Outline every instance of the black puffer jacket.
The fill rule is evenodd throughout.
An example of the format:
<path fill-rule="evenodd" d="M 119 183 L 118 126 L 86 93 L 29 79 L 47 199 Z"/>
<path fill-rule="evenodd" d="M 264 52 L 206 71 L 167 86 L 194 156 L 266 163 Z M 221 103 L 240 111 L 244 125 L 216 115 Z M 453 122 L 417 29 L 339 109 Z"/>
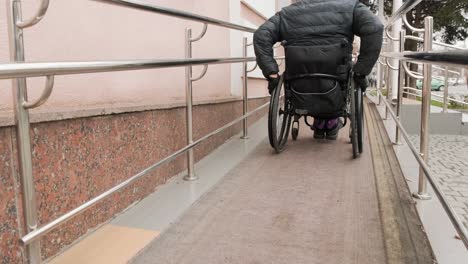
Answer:
<path fill-rule="evenodd" d="M 255 33 L 254 38 L 254 46 L 258 64 L 262 70 L 265 77 L 279 72 L 278 65 L 273 57 L 273 46 L 276 42 L 285 41 L 287 45 L 323 45 L 336 43 L 344 38 L 352 43 L 355 35 L 361 37 L 360 55 L 354 69 L 355 72 L 361 75 L 368 75 L 371 71 L 378 58 L 382 46 L 383 26 L 379 19 L 370 11 L 368 7 L 356 0 L 303 0 L 284 8 L 260 27 Z"/>

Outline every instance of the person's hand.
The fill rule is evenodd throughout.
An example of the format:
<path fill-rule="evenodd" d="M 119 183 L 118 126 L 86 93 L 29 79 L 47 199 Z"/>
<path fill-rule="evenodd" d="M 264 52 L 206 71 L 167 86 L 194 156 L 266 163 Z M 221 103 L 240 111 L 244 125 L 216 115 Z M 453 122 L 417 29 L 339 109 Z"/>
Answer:
<path fill-rule="evenodd" d="M 362 92 L 365 92 L 368 86 L 369 86 L 369 82 L 367 76 L 365 75 L 354 74 L 354 79 L 355 81 L 357 86 L 360 87 Z"/>
<path fill-rule="evenodd" d="M 273 74 L 275 75 L 270 75 L 268 79 L 268 89 L 270 96 L 273 92 L 277 87 L 279 83 L 280 77 L 278 74 Z"/>

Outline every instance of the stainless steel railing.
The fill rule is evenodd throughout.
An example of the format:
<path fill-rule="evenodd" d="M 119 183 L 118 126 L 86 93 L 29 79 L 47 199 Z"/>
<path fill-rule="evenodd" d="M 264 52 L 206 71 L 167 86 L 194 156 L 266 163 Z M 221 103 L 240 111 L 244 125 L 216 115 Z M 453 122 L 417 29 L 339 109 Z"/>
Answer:
<path fill-rule="evenodd" d="M 384 102 L 385 106 L 385 119 L 390 113 L 396 124 L 396 129 L 395 144 L 400 144 L 402 135 L 415 157 L 420 166 L 418 192 L 413 194 L 415 198 L 423 200 L 432 199 L 427 190 L 427 180 L 430 184 L 465 246 L 468 250 L 468 232 L 447 200 L 433 176 L 427 164 L 428 160 L 429 134 L 429 119 L 431 103 L 431 94 L 432 64 L 437 64 L 447 66 L 468 67 L 468 52 L 460 49 L 448 44 L 438 43 L 434 43 L 459 51 L 442 51 L 436 52 L 432 51 L 433 41 L 433 17 L 426 17 L 424 21 L 424 29 L 415 28 L 409 24 L 405 16 L 407 12 L 421 2 L 421 0 L 408 0 L 403 5 L 389 20 L 385 28 L 388 40 L 387 43 L 398 42 L 400 47 L 399 52 L 384 52 L 380 55 L 386 58 L 384 63 L 379 59 L 380 68 L 379 76 L 383 76 L 383 66 L 387 68 L 387 77 L 390 70 L 399 72 L 398 91 L 396 106 L 396 114 L 388 101 L 390 92 L 387 80 L 387 99 L 382 93 L 382 85 L 379 81 L 379 86 L 377 90 L 379 99 L 379 103 Z M 420 148 L 418 152 L 415 147 L 411 142 L 407 133 L 400 121 L 401 108 L 404 89 L 405 74 L 413 78 L 423 80 L 423 87 L 421 96 L 422 100 L 420 138 Z M 407 36 L 405 30 L 397 29 L 401 32 L 399 38 L 394 38 L 389 35 L 387 30 L 401 17 L 407 30 L 424 34 L 423 38 Z M 424 42 L 424 52 L 405 52 L 404 43 L 408 39 Z M 423 63 L 424 67 L 422 76 L 418 73 L 410 71 L 405 61 L 419 62 Z M 398 67 L 393 66 L 388 63 L 388 58 L 398 59 L 399 63 Z M 448 68 L 446 68 L 446 85 L 445 90 L 448 90 Z"/>
<path fill-rule="evenodd" d="M 269 103 L 263 105 L 249 112 L 247 107 L 248 99 L 247 74 L 248 70 L 244 72 L 243 115 L 226 125 L 195 141 L 192 137 L 192 83 L 201 79 L 206 73 L 209 65 L 220 64 L 245 63 L 255 61 L 255 57 L 248 57 L 245 51 L 243 57 L 233 58 L 212 58 L 192 59 L 192 44 L 201 39 L 207 33 L 208 25 L 213 25 L 253 33 L 256 29 L 224 21 L 177 10 L 160 7 L 142 1 L 130 0 L 93 0 L 157 13 L 179 18 L 200 22 L 204 24 L 202 32 L 193 39 L 191 28 L 186 28 L 186 59 L 157 60 L 95 61 L 71 62 L 47 62 L 25 63 L 23 36 L 23 28 L 33 26 L 42 20 L 49 6 L 49 0 L 42 0 L 35 15 L 31 19 L 23 20 L 21 14 L 21 0 L 7 0 L 7 6 L 11 52 L 13 64 L 0 64 L 0 79 L 13 79 L 13 87 L 15 114 L 15 120 L 18 136 L 18 151 L 21 179 L 23 188 L 22 197 L 26 230 L 26 235 L 20 239 L 26 247 L 26 254 L 29 263 L 41 263 L 40 245 L 39 238 L 79 214 L 93 206 L 110 195 L 128 186 L 135 181 L 162 165 L 185 153 L 188 155 L 188 173 L 185 180 L 196 180 L 193 168 L 193 148 L 213 136 L 244 120 L 243 134 L 245 139 L 247 134 L 247 118 L 267 107 Z M 187 131 L 187 145 L 125 181 L 49 223 L 40 226 L 38 221 L 35 189 L 32 168 L 32 161 L 30 135 L 29 109 L 41 106 L 49 97 L 52 92 L 56 75 L 64 75 L 149 69 L 164 68 L 169 67 L 186 67 Z M 46 76 L 45 90 L 36 100 L 28 101 L 27 94 L 26 78 Z M 193 65 L 204 65 L 202 75 L 194 78 L 192 74 Z"/>
<path fill-rule="evenodd" d="M 166 8 L 151 4 L 147 2 L 138 0 L 91 0 L 94 1 L 101 2 L 135 9 L 148 11 L 161 14 L 179 18 L 184 19 L 200 22 L 205 24 L 209 24 L 232 29 L 253 33 L 257 30 L 256 29 L 232 23 L 216 19 L 178 10 Z"/>
<path fill-rule="evenodd" d="M 404 86 L 403 88 L 409 91 L 403 91 L 403 93 L 419 97 L 421 97 L 421 91 L 417 89 L 410 87 Z M 468 102 L 466 102 L 451 98 L 448 98 L 448 102 L 449 101 L 463 105 L 464 105 L 468 106 Z M 443 100 L 434 100 L 441 103 L 445 103 L 445 96 L 441 96 L 437 94 L 433 93 L 432 94 L 433 97 L 441 98 Z M 445 113 L 445 110 L 444 111 Z"/>
<path fill-rule="evenodd" d="M 162 68 L 179 67 L 190 65 L 199 65 L 222 64 L 240 63 L 246 61 L 255 61 L 255 57 L 239 57 L 235 58 L 212 58 L 190 59 L 155 60 L 138 60 L 116 61 L 93 61 L 71 62 L 46 62 L 20 63 L 0 64 L 0 79 L 22 78 L 31 77 L 80 74 L 106 72 L 137 70 Z"/>
<path fill-rule="evenodd" d="M 385 28 L 389 28 L 390 27 L 399 19 L 405 15 L 420 3 L 423 0 L 408 0 L 403 3 L 403 5 L 387 20 L 387 24 Z"/>
<path fill-rule="evenodd" d="M 255 61 L 255 57 L 245 57 L 247 58 L 203 59 L 163 60 L 112 61 L 100 62 L 67 62 L 45 63 L 17 63 L 0 65 L 0 79 L 6 79 L 45 76 L 63 75 L 104 72 L 121 71 L 161 68 L 201 65 L 217 64 L 238 63 L 244 63 L 250 61 Z M 34 230 L 22 238 L 22 242 L 27 246 L 56 227 L 78 214 L 89 208 L 113 193 L 120 190 L 163 164 L 172 160 L 183 153 L 188 151 L 209 138 L 215 135 L 245 119 L 269 105 L 268 103 L 250 112 L 246 112 L 243 116 L 194 142 L 190 142 L 187 146 L 160 161 L 124 182 L 57 219 L 48 224 Z M 23 109 L 32 108 L 23 104 Z M 47 97 L 39 99 L 45 101 Z M 277 59 L 282 59 L 282 57 L 277 57 Z"/>

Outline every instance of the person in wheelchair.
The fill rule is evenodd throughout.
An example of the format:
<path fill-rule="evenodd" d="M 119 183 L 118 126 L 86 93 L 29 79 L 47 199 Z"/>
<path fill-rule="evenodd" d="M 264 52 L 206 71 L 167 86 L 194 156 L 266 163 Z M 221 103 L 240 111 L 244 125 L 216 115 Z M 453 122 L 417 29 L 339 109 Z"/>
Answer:
<path fill-rule="evenodd" d="M 364 92 L 368 85 L 367 77 L 370 73 L 378 58 L 381 49 L 383 38 L 383 24 L 367 7 L 358 0 L 299 0 L 284 8 L 262 25 L 254 34 L 254 47 L 258 65 L 269 82 L 268 89 L 271 94 L 278 85 L 280 78 L 278 65 L 274 57 L 273 45 L 280 41 L 285 48 L 286 64 L 285 76 L 286 90 L 290 90 L 296 114 L 315 117 L 311 127 L 314 132 L 314 138 L 326 138 L 332 140 L 337 138 L 338 132 L 343 125 L 342 119 L 344 106 L 351 70 L 356 83 Z M 361 38 L 360 54 L 357 61 L 353 66 L 352 57 L 352 45 L 355 34 Z"/>

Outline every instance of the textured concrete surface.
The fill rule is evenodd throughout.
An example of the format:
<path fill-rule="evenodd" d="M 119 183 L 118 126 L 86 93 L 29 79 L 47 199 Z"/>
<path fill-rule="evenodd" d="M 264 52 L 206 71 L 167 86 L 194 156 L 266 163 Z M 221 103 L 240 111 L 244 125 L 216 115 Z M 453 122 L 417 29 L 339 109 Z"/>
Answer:
<path fill-rule="evenodd" d="M 429 165 L 433 174 L 436 178 L 448 200 L 450 204 L 455 210 L 468 229 L 468 136 L 440 135 L 431 135 L 430 138 Z M 419 149 L 419 136 L 412 135 L 411 138 L 413 144 Z"/>
<path fill-rule="evenodd" d="M 226 176 L 221 183 L 199 201 L 171 227 L 138 256 L 133 261 L 133 263 L 339 263 L 385 263 L 385 252 L 370 152 L 366 144 L 364 156 L 357 160 L 352 160 L 351 147 L 348 143 L 347 131 L 342 131 L 339 140 L 335 142 L 313 140 L 311 131 L 302 126 L 302 131 L 298 142 L 289 142 L 286 151 L 279 155 L 274 154 L 266 141 L 252 154 Z"/>

